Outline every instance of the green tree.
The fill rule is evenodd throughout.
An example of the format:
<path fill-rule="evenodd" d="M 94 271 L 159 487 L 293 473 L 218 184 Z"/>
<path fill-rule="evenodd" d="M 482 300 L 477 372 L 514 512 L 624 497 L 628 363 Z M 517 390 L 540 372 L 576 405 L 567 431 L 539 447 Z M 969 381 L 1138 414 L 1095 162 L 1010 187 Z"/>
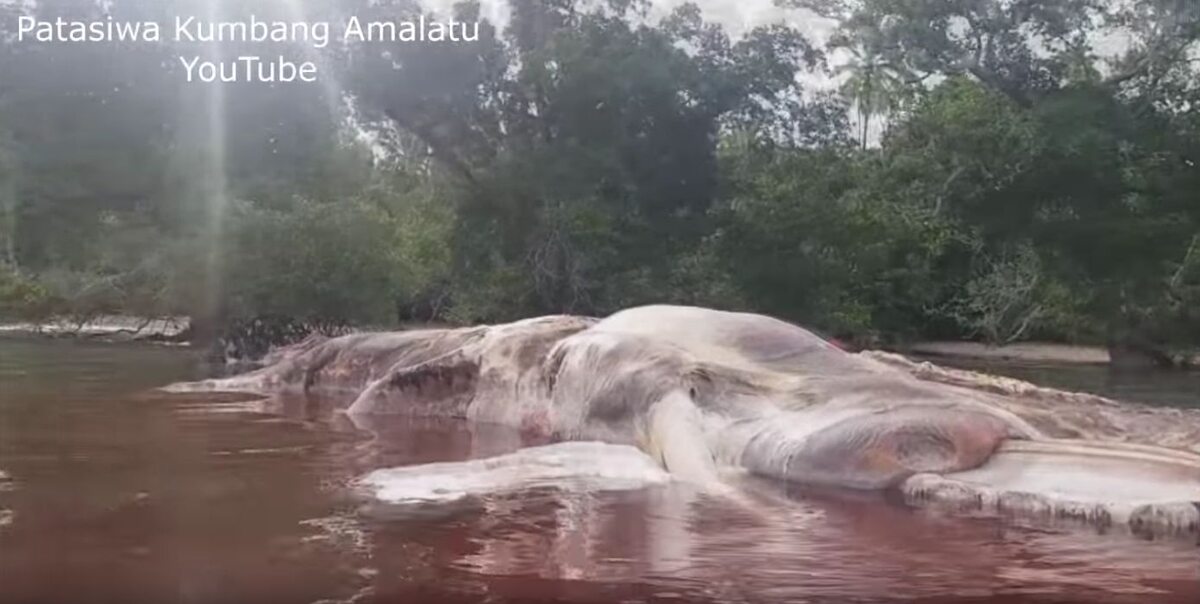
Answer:
<path fill-rule="evenodd" d="M 421 141 L 433 161 L 458 181 L 456 255 L 459 302 L 465 303 L 471 290 L 505 289 L 508 296 L 487 295 L 493 305 L 505 300 L 505 307 L 486 310 L 476 303 L 467 315 L 476 319 L 554 311 L 603 312 L 619 305 L 657 297 L 652 287 L 639 294 L 640 284 L 665 281 L 672 268 L 670 259 L 697 245 L 706 230 L 707 212 L 718 190 L 716 140 L 725 125 L 753 126 L 764 138 L 785 137 L 784 117 L 803 110 L 788 100 L 798 98 L 797 70 L 815 66 L 821 57 L 792 29 L 760 28 L 734 43 L 720 27 L 704 22 L 695 6 L 684 6 L 658 24 L 634 24 L 643 5 L 616 2 L 589 8 L 577 3 L 513 2 L 513 19 L 502 37 L 485 27 L 475 45 L 372 48 L 353 61 L 359 71 L 373 77 L 350 80 L 363 111 L 384 116 L 383 125 L 400 129 Z M 464 5 L 459 10 L 472 15 L 478 7 Z M 380 69 L 396 76 L 380 82 Z"/>

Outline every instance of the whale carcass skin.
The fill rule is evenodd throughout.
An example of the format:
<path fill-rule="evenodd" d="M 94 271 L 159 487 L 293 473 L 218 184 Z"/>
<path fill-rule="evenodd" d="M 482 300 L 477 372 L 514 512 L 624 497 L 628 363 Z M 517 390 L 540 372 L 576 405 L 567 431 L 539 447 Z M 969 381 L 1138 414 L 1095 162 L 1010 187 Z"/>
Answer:
<path fill-rule="evenodd" d="M 846 353 L 801 327 L 761 315 L 676 306 L 647 306 L 625 310 L 603 319 L 558 315 L 487 326 L 317 337 L 271 353 L 264 368 L 240 376 L 168 386 L 174 392 L 215 391 L 316 394 L 340 399 L 350 415 L 398 414 L 447 417 L 511 425 L 552 439 L 597 441 L 636 446 L 676 477 L 704 484 L 719 484 L 723 473 L 733 468 L 798 483 L 859 489 L 895 489 L 910 502 L 1019 515 L 1075 519 L 1102 526 L 1121 524 L 1143 533 L 1196 534 L 1200 523 L 1200 413 L 1123 404 L 1092 395 L 1054 391 L 1015 380 L 938 367 L 882 352 Z"/>

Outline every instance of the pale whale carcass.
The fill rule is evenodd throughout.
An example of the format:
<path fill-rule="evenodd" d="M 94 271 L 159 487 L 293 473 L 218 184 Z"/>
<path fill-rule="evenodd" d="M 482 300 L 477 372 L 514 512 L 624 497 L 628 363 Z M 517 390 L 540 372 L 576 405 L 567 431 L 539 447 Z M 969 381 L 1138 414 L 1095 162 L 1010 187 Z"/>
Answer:
<path fill-rule="evenodd" d="M 885 352 L 847 353 L 800 327 L 762 315 L 677 306 L 645 306 L 622 311 L 603 319 L 560 315 L 479 327 L 354 334 L 330 339 L 314 338 L 272 354 L 266 367 L 240 376 L 168 386 L 167 391 L 303 392 L 343 398 L 348 414 L 400 414 L 451 417 L 512 425 L 551 438 L 635 445 L 680 478 L 704 484 L 721 484 L 723 472 L 731 468 L 798 483 L 860 489 L 897 490 L 911 502 L 1023 515 L 1075 519 L 1102 526 L 1123 524 L 1142 534 L 1197 534 L 1200 530 L 1200 412 L 1142 407 L 1089 395 L 1054 391 L 1013 380 L 919 364 Z"/>

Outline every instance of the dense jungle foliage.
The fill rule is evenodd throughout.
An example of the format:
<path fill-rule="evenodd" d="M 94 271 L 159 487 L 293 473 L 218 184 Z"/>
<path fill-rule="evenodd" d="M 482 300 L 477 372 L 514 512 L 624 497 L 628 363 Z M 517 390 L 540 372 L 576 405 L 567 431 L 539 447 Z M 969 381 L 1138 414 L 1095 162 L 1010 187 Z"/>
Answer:
<path fill-rule="evenodd" d="M 864 342 L 937 337 L 992 341 L 1144 342 L 1170 349 L 1200 344 L 1200 5 L 1192 0 L 786 0 L 788 21 L 731 33 L 688 4 L 668 12 L 637 0 L 509 0 L 505 24 L 483 23 L 476 43 L 336 45 L 320 50 L 321 80 L 315 84 L 186 84 L 173 44 L 16 44 L 10 32 L 21 10 L 43 17 L 158 19 L 195 11 L 189 0 L 42 0 L 0 6 L 0 175 L 0 315 L 9 320 L 122 313 L 146 316 L 187 315 L 205 326 L 266 314 L 365 326 L 418 321 L 479 322 L 558 312 L 604 314 L 633 304 L 672 302 L 765 312 Z M 405 0 L 325 0 L 307 3 L 225 2 L 226 18 L 252 13 L 278 19 L 409 18 L 426 9 Z M 467 2 L 453 8 L 460 19 L 476 19 L 480 8 Z M 827 24 L 827 35 L 805 35 L 795 23 Z M 297 46 L 296 59 L 316 52 Z"/>

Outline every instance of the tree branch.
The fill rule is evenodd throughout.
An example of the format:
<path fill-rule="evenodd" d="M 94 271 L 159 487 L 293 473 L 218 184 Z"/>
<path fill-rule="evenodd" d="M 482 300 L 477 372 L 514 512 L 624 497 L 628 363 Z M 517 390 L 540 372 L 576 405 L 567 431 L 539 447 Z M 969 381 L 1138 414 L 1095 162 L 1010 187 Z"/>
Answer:
<path fill-rule="evenodd" d="M 433 157 L 472 186 L 477 186 L 478 182 L 468 164 L 454 153 L 448 144 L 442 141 L 427 127 L 405 118 L 401 113 L 389 109 L 384 112 L 386 116 L 403 129 L 409 132 L 428 147 Z"/>

